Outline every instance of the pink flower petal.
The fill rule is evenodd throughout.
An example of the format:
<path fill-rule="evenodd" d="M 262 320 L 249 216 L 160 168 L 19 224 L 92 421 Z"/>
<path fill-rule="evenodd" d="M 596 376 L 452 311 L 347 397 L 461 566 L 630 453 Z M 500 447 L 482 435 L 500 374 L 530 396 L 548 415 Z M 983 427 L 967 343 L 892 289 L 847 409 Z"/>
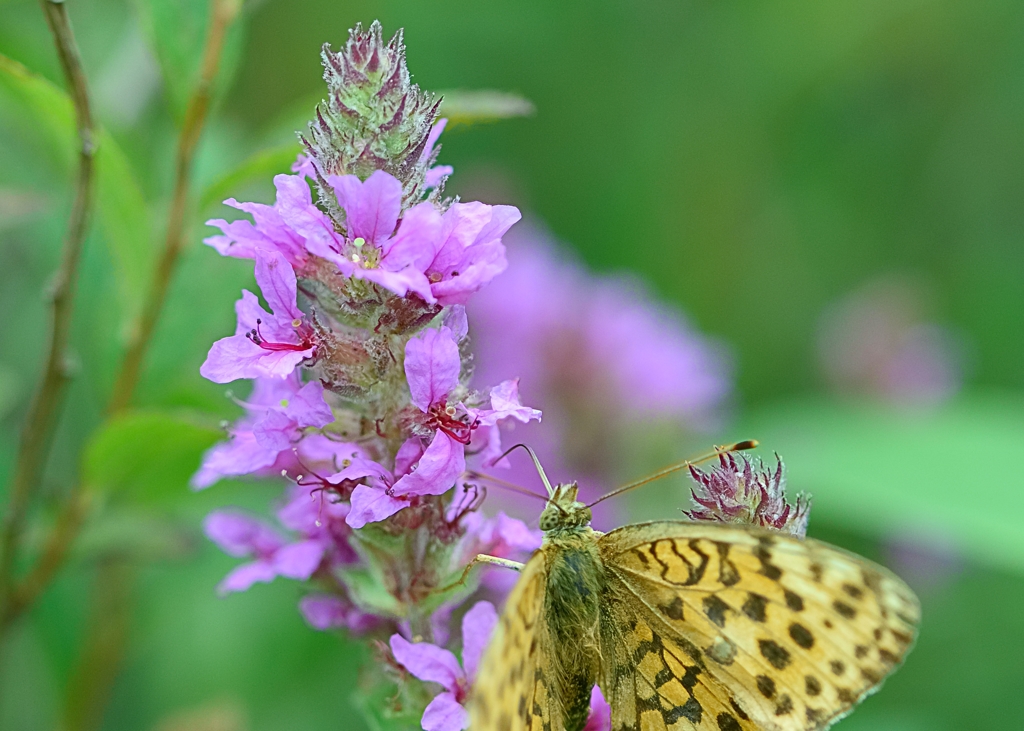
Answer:
<path fill-rule="evenodd" d="M 301 320 L 303 315 L 296 305 L 297 284 L 294 271 L 282 254 L 275 252 L 257 251 L 255 272 L 256 280 L 267 302 L 270 306 L 277 320 L 286 318 L 292 320 Z"/>
<path fill-rule="evenodd" d="M 428 329 L 407 342 L 404 366 L 413 403 L 425 413 L 431 405 L 441 402 L 458 384 L 461 361 L 458 346 L 449 328 L 443 327 L 439 329 Z"/>
<path fill-rule="evenodd" d="M 438 431 L 420 459 L 413 471 L 398 480 L 393 487 L 394 495 L 441 495 L 453 487 L 456 481 L 465 469 L 464 445 L 453 440 L 442 431 Z"/>
<path fill-rule="evenodd" d="M 358 485 L 353 491 L 350 499 L 351 509 L 346 519 L 346 523 L 353 529 L 359 529 L 369 523 L 378 522 L 387 518 L 403 509 L 409 505 L 409 500 L 390 496 L 382 488 L 363 485 Z"/>
<path fill-rule="evenodd" d="M 329 176 L 327 181 L 334 189 L 340 205 L 345 210 L 349 239 L 360 237 L 372 244 L 378 245 L 390 237 L 394 230 L 401 209 L 402 185 L 398 180 L 386 172 L 377 170 L 365 181 L 360 181 L 356 175 L 336 176 Z"/>
<path fill-rule="evenodd" d="M 205 535 L 226 553 L 236 557 L 256 555 L 265 556 L 272 554 L 284 545 L 284 538 L 273 528 L 263 521 L 242 513 L 224 510 L 211 512 L 204 520 L 203 527 Z"/>
<path fill-rule="evenodd" d="M 411 437 L 404 442 L 400 447 L 395 458 L 395 469 L 394 473 L 396 477 L 401 477 L 409 473 L 422 456 L 425 450 L 422 440 L 418 437 Z"/>
<path fill-rule="evenodd" d="M 448 690 L 452 691 L 456 690 L 460 681 L 466 679 L 463 671 L 454 655 L 449 651 L 429 643 L 411 643 L 399 634 L 393 634 L 390 639 L 390 646 L 397 662 L 422 681 L 438 683 Z"/>
<path fill-rule="evenodd" d="M 319 566 L 325 550 L 323 544 L 314 540 L 306 540 L 282 546 L 273 556 L 272 563 L 275 571 L 278 575 L 303 581 L 309 579 Z"/>
<path fill-rule="evenodd" d="M 469 716 L 467 710 L 459 704 L 454 694 L 450 692 L 444 692 L 435 697 L 427 706 L 421 720 L 421 725 L 424 731 L 463 731 L 469 727 Z"/>
<path fill-rule="evenodd" d="M 606 701 L 599 687 L 595 685 L 592 691 L 590 706 L 590 714 L 583 731 L 611 731 L 611 710 L 610 706 Z"/>
<path fill-rule="evenodd" d="M 259 444 L 251 430 L 240 430 L 233 433 L 229 441 L 218 444 L 209 449 L 204 455 L 201 467 L 191 479 L 190 484 L 194 489 L 203 489 L 215 483 L 224 477 L 250 474 L 271 465 L 276 461 L 278 453 Z"/>
<path fill-rule="evenodd" d="M 246 591 L 255 583 L 270 583 L 277 575 L 270 561 L 260 560 L 238 566 L 233 570 L 218 584 L 217 591 L 220 595 L 236 592 Z"/>
<path fill-rule="evenodd" d="M 504 418 L 512 418 L 524 423 L 534 420 L 540 421 L 543 413 L 536 409 L 526 407 L 521 404 L 518 388 L 518 379 L 509 379 L 491 389 L 490 393 L 492 409 L 488 411 L 482 411 L 477 414 L 481 425 L 491 425 Z"/>
<path fill-rule="evenodd" d="M 464 615 L 462 623 L 463 647 L 463 664 L 468 678 L 475 678 L 480 659 L 489 641 L 498 620 L 498 615 L 493 605 L 486 601 L 481 601 L 476 604 Z"/>
<path fill-rule="evenodd" d="M 394 293 L 400 297 L 405 297 L 410 291 L 429 303 L 435 303 L 435 299 L 429 281 L 424 274 L 413 266 L 409 265 L 399 271 L 391 271 L 381 268 L 367 269 L 353 268 L 351 276 L 375 283 Z"/>
<path fill-rule="evenodd" d="M 360 611 L 349 602 L 338 596 L 322 594 L 304 596 L 300 601 L 300 610 L 308 624 L 315 629 L 322 630 L 344 627 L 357 634 L 370 630 L 380 624 L 380 618 Z"/>
<path fill-rule="evenodd" d="M 396 235 L 383 245 L 383 253 L 382 266 L 391 270 L 397 270 L 410 265 L 422 273 L 432 262 L 442 229 L 442 217 L 432 203 L 425 201 L 414 206 L 405 213 Z"/>

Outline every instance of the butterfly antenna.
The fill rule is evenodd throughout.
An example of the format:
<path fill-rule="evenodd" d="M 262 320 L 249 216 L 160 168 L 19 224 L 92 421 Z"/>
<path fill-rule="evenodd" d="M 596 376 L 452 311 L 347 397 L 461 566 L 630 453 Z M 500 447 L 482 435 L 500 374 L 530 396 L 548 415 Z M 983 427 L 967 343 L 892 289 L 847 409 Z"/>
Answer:
<path fill-rule="evenodd" d="M 517 448 L 521 448 L 527 451 L 530 456 L 541 479 L 547 491 L 548 495 L 546 502 L 556 508 L 564 515 L 567 511 L 552 500 L 555 495 L 555 491 L 550 482 L 534 450 L 528 446 L 520 443 L 511 447 L 500 456 L 496 462 L 504 458 Z"/>
<path fill-rule="evenodd" d="M 464 474 L 464 478 L 483 480 L 513 492 L 542 500 L 547 502 L 548 498 L 530 490 L 506 481 L 486 473 L 479 472 L 475 470 L 467 470 Z"/>
<path fill-rule="evenodd" d="M 642 479 L 616 489 L 602 496 L 586 507 L 591 507 L 605 500 L 655 481 L 675 472 L 728 453 L 753 449 L 760 443 L 756 440 L 746 440 L 729 445 L 717 447 L 711 452 L 696 458 L 688 459 L 668 466 Z"/>
<path fill-rule="evenodd" d="M 530 456 L 541 479 L 547 491 L 549 498 L 553 497 L 555 492 L 536 454 L 532 448 L 524 444 L 520 443 L 513 446 L 504 452 L 496 461 L 503 459 L 516 449 L 521 448 L 527 451 Z"/>

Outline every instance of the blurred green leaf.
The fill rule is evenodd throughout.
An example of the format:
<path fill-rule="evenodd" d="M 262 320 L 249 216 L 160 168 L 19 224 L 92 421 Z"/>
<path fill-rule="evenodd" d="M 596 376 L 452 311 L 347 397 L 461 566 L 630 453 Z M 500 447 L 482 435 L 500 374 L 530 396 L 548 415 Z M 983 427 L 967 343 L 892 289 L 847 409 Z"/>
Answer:
<path fill-rule="evenodd" d="M 86 483 L 94 489 L 123 494 L 140 503 L 158 503 L 188 496 L 188 480 L 198 467 L 203 452 L 223 437 L 223 432 L 186 414 L 157 411 L 137 411 L 116 416 L 98 430 L 86 448 L 83 463 L 83 473 Z"/>
<path fill-rule="evenodd" d="M 128 323 L 139 312 L 149 280 L 155 253 L 151 243 L 147 205 L 134 171 L 124 153 L 109 133 L 101 129 L 96 156 L 96 212 L 103 235 L 117 270 L 117 279 L 122 308 L 121 323 Z M 75 154 L 76 130 L 72 103 L 66 94 L 50 82 L 7 57 L 0 55 L 0 92 L 18 103 L 37 127 L 42 130 L 45 143 L 58 150 L 65 165 L 70 166 Z"/>
<path fill-rule="evenodd" d="M 137 0 L 143 27 L 159 62 L 171 105 L 176 117 L 182 118 L 198 78 L 211 11 L 211 2 L 207 0 Z M 222 90 L 228 85 L 238 67 L 242 48 L 241 23 L 235 22 L 228 32 L 219 68 L 217 84 Z"/>
<path fill-rule="evenodd" d="M 180 558 L 188 554 L 195 546 L 193 536 L 180 525 L 167 517 L 156 515 L 138 508 L 119 506 L 102 511 L 87 522 L 74 545 L 75 556 L 86 559 L 104 557 L 112 554 L 127 555 L 135 559 L 147 561 Z"/>
<path fill-rule="evenodd" d="M 1018 394 L 967 395 L 938 409 L 902 410 L 889 406 L 811 400 L 781 404 L 757 412 L 745 421 L 742 434 L 756 436 L 765 449 L 778 451 L 788 465 L 790 490 L 807 490 L 814 498 L 811 519 L 817 517 L 867 533 L 891 537 L 902 531 L 929 532 L 953 539 L 968 555 L 991 564 L 1020 571 L 1024 568 L 1024 535 L 1019 520 L 1024 511 L 1024 475 L 1015 463 L 1024 442 L 1024 397 Z"/>
<path fill-rule="evenodd" d="M 509 118 L 530 116 L 535 113 L 535 106 L 531 101 L 515 93 L 492 90 L 462 90 L 457 89 L 440 92 L 443 97 L 439 115 L 447 118 L 450 125 L 468 125 L 493 122 Z"/>
<path fill-rule="evenodd" d="M 298 141 L 288 144 L 260 151 L 252 155 L 235 168 L 226 172 L 210 184 L 202 193 L 200 199 L 200 211 L 227 198 L 237 194 L 238 190 L 254 182 L 264 182 L 277 174 L 290 172 L 291 167 L 301 149 Z"/>

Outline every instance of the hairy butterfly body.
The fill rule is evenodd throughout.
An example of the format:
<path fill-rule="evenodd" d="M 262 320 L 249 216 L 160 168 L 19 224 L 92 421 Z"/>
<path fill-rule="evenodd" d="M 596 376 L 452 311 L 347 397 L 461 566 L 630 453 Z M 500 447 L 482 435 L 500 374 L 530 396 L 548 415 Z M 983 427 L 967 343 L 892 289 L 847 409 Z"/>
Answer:
<path fill-rule="evenodd" d="M 824 729 L 845 715 L 900 663 L 914 641 L 919 614 L 917 599 L 904 583 L 885 569 L 855 555 L 817 541 L 749 527 L 676 521 L 629 525 L 605 534 L 590 529 L 590 510 L 576 501 L 576 484 L 558 485 L 540 520 L 545 542 L 525 566 L 483 659 L 469 706 L 471 731 L 581 731 L 586 724 L 592 687 L 599 685 L 612 710 L 612 731 L 746 731 L 756 729 L 787 731 Z"/>

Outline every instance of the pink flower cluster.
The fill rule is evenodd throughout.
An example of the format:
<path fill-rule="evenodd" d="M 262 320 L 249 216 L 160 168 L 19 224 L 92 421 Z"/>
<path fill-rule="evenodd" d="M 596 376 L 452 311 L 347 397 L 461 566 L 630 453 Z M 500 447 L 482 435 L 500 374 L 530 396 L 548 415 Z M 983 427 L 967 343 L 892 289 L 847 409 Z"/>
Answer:
<path fill-rule="evenodd" d="M 560 261 L 534 235 L 523 238 L 512 271 L 492 286 L 508 265 L 503 237 L 521 216 L 517 208 L 443 197 L 451 167 L 435 165 L 445 120 L 437 120 L 439 101 L 410 82 L 400 33 L 386 44 L 376 23 L 368 31 L 356 26 L 343 52 L 323 51 L 329 96 L 302 138 L 305 148 L 289 174 L 275 176 L 274 204 L 225 202 L 249 217 L 207 222 L 221 231 L 205 241 L 222 255 L 253 262 L 257 292 L 242 291 L 234 333 L 214 343 L 199 372 L 214 383 L 252 380 L 240 417 L 226 428 L 226 440 L 208 450 L 191 483 L 196 490 L 239 477 L 287 477 L 288 483 L 272 522 L 228 507 L 206 517 L 205 535 L 241 562 L 218 586 L 225 595 L 284 576 L 307 584 L 298 607 L 310 626 L 388 639 L 386 662 L 364 668 L 366 683 L 395 682 L 428 731 L 463 731 L 469 722 L 465 709 L 481 654 L 498 617 L 493 603 L 502 601 L 516 577 L 498 570 L 476 571 L 461 588 L 456 581 L 477 553 L 523 561 L 541 545 L 541 534 L 506 513 L 482 514 L 487 482 L 476 470 L 510 466 L 503 456 L 503 431 L 525 430 L 536 447 L 549 435 L 534 431 L 542 413 L 520 401 L 520 376 L 533 404 L 542 402 L 555 416 L 545 460 L 566 454 L 567 478 L 598 476 L 621 447 L 616 431 L 641 423 L 668 421 L 699 429 L 712 423 L 729 391 L 728 366 L 719 349 L 623 280 L 596 280 L 572 263 Z M 717 497 L 700 494 L 701 506 L 727 514 L 752 494 L 737 474 L 711 480 Z M 761 491 L 774 517 L 781 475 L 754 479 L 747 470 L 741 478 Z M 608 706 L 595 688 L 587 731 L 605 731 L 611 725 Z M 427 704 L 421 688 L 406 694 L 410 677 L 440 685 L 441 691 Z M 452 622 L 462 622 L 462 663 L 447 646 Z M 478 362 L 470 349 L 470 334 L 482 352 Z"/>

